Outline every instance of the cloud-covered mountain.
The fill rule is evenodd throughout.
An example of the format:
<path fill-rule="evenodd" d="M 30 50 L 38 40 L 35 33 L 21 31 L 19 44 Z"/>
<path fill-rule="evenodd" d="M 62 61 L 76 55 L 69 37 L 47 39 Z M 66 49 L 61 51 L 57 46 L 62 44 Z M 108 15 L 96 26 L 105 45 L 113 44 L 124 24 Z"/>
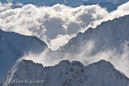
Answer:
<path fill-rule="evenodd" d="M 36 37 L 32 36 L 26 36 L 22 35 L 12 32 L 5 32 L 1 30 L 0 31 L 0 82 L 2 78 L 3 79 L 11 67 L 13 66 L 17 59 L 18 59 L 23 56 L 29 52 L 34 53 L 41 53 L 46 47 L 47 49 L 47 47 L 46 43 L 42 41 Z"/>
<path fill-rule="evenodd" d="M 109 62 L 102 60 L 98 62 L 94 63 L 91 64 L 85 67 L 83 64 L 77 61 L 70 62 L 66 60 L 62 61 L 58 64 L 54 66 L 48 67 L 44 67 L 40 64 L 33 63 L 32 61 L 24 60 L 18 60 L 11 70 L 9 72 L 6 77 L 4 81 L 4 85 L 2 86 L 26 86 L 24 85 L 31 86 L 33 85 L 38 86 L 32 82 L 29 81 L 39 81 L 41 82 L 37 85 L 40 86 L 85 86 L 83 85 L 88 86 L 128 86 L 129 84 L 129 79 L 123 74 L 114 68 L 114 66 Z M 17 81 L 21 81 L 19 85 L 17 82 Z M 27 84 L 27 83 L 31 83 L 29 84 Z M 8 84 L 9 83 L 11 84 Z"/>
<path fill-rule="evenodd" d="M 27 35 L 34 35 L 46 40 L 50 45 L 54 45 L 54 47 L 58 47 L 63 43 L 65 44 L 71 37 L 77 33 L 82 30 L 86 30 L 84 33 L 80 33 L 75 37 L 70 40 L 66 45 L 62 47 L 58 50 L 54 52 L 49 52 L 49 50 L 42 53 L 36 56 L 36 60 L 48 65 L 50 64 L 54 64 L 64 59 L 67 59 L 71 61 L 76 60 L 80 61 L 86 65 L 93 62 L 101 59 L 105 59 L 111 61 L 115 65 L 117 69 L 121 69 L 121 71 L 129 75 L 127 66 L 129 61 L 128 59 L 129 53 L 128 55 L 129 47 L 129 39 L 128 35 L 129 31 L 128 28 L 129 16 L 125 16 L 120 18 L 116 18 L 128 14 L 128 7 L 129 2 L 119 7 L 113 12 L 109 13 L 104 9 L 97 5 L 87 6 L 81 6 L 74 8 L 63 5 L 58 4 L 51 7 L 38 7 L 30 4 L 22 7 L 21 8 L 11 9 L 12 3 L 4 4 L 0 4 L 1 7 L 3 7 L 0 11 L 1 11 L 0 16 L 0 24 L 1 22 L 0 28 L 6 31 L 13 31 L 21 33 Z M 1 75 L 0 81 L 15 62 L 19 58 L 30 51 L 33 58 L 35 53 L 41 53 L 47 46 L 45 43 L 36 37 L 26 36 L 21 35 L 11 32 L 5 32 L 0 30 L 0 77 Z M 39 75 L 43 68 L 47 71 L 55 71 L 57 72 L 54 68 L 59 66 L 49 67 L 42 67 L 42 64 L 38 67 L 30 61 L 24 61 L 26 60 L 18 61 L 10 71 L 5 79 L 6 81 L 18 78 L 22 79 L 29 78 L 35 79 L 44 78 Z M 115 80 L 121 85 L 127 86 L 128 79 L 125 76 L 120 74 L 118 77 L 112 80 Z M 75 79 L 77 74 L 71 74 L 63 83 L 72 85 L 69 81 L 73 76 Z M 44 75 L 47 74 L 45 77 L 46 80 L 51 81 L 54 76 L 54 73 L 51 78 L 50 74 L 42 72 Z M 88 79 L 91 84 L 97 84 L 94 79 L 94 76 L 88 75 L 93 78 L 89 78 Z M 101 23 L 101 22 L 107 20 L 111 21 L 104 22 L 100 25 L 95 28 L 90 28 L 87 30 L 85 29 L 90 26 L 92 27 Z M 110 3 L 113 5 L 118 3 L 114 2 L 101 2 L 105 4 Z M 30 70 L 34 71 L 34 73 L 39 73 L 33 77 L 33 72 L 28 71 Z M 34 68 L 28 67 L 28 63 L 32 64 Z M 114 86 L 114 84 L 117 85 L 117 83 L 112 83 L 108 85 Z M 23 68 L 23 72 L 18 68 L 21 63 L 20 68 Z M 126 78 L 121 78 L 122 81 L 118 82 L 121 76 Z M 110 80 L 106 79 L 105 83 L 110 82 Z M 103 65 L 107 62 L 100 61 Z M 102 84 L 99 80 L 98 86 Z M 29 55 L 29 59 L 34 60 Z M 66 72 L 70 73 L 71 72 L 66 69 Z M 47 83 L 49 84 L 45 86 L 50 86 L 51 83 Z M 103 75 L 99 74 L 103 77 L 108 75 Z M 115 77 L 113 72 L 111 75 Z M 23 4 L 15 2 L 18 4 L 22 5 Z M 78 66 L 77 64 L 77 69 L 80 70 Z M 93 67 L 97 72 L 96 67 Z M 89 71 L 90 75 L 93 72 Z M 66 61 L 71 65 L 73 64 Z M 60 67 L 59 70 L 63 70 Z M 18 74 L 24 74 L 22 76 Z M 104 79 L 100 77 L 100 80 Z M 58 84 L 53 82 L 52 84 Z M 36 72 L 35 70 L 40 70 Z M 66 76 L 61 76 L 64 78 Z M 77 73 L 80 71 L 76 71 Z M 75 81 L 77 80 L 73 80 L 73 82 Z M 71 3 L 73 2 L 68 2 Z M 26 72 L 27 69 L 27 74 Z"/>
<path fill-rule="evenodd" d="M 84 64 L 88 64 L 91 61 L 97 61 L 101 59 L 105 59 L 111 61 L 117 68 L 122 70 L 122 71 L 128 75 L 129 75 L 127 65 L 129 61 L 128 59 L 129 53 L 128 55 L 129 49 L 129 28 L 128 30 L 129 24 L 129 15 L 119 18 L 117 18 L 111 21 L 104 22 L 100 25 L 95 28 L 90 28 L 83 33 L 80 32 L 77 36 L 71 39 L 67 44 L 63 46 L 59 49 L 57 50 L 57 54 L 59 51 L 59 55 L 64 56 L 60 59 L 78 60 L 84 63 Z M 123 67 L 123 69 L 120 68 Z"/>
<path fill-rule="evenodd" d="M 34 5 L 31 4 L 22 6 L 21 8 L 13 9 L 9 7 L 13 4 L 10 3 L 6 4 L 1 3 L 0 6 L 0 28 L 5 31 L 13 31 L 20 34 L 27 35 L 36 36 L 45 41 L 51 49 L 55 50 L 59 48 L 61 46 L 65 44 L 74 36 L 79 32 L 82 31 L 86 30 L 89 27 L 95 27 L 101 23 L 103 21 L 111 20 L 115 18 L 120 18 L 118 17 L 123 16 L 129 14 L 129 9 L 128 11 L 129 6 L 129 2 L 127 3 L 122 5 L 117 8 L 118 9 L 110 13 L 105 10 L 107 9 L 102 8 L 99 6 L 98 5 L 84 6 L 75 7 L 75 8 L 63 5 L 58 4 L 50 7 L 45 7 L 47 6 L 42 7 L 38 7 Z"/>
<path fill-rule="evenodd" d="M 93 46 L 93 51 L 92 49 L 91 53 L 94 53 L 105 50 L 106 49 L 114 49 L 121 50 L 125 43 L 126 43 L 128 47 L 129 37 L 128 39 L 129 35 L 129 29 L 128 31 L 129 23 L 128 25 L 129 21 L 129 15 L 122 17 L 114 19 L 115 20 L 104 22 L 102 23 L 95 28 L 90 28 L 83 33 L 78 33 L 78 35 L 70 40 L 65 46 L 61 47 L 62 51 L 63 51 L 64 48 L 64 51 L 73 52 L 75 53 L 75 49 L 77 51 L 84 50 L 86 51 L 88 47 L 86 44 L 88 44 L 88 42 L 89 42 L 93 43 L 92 48 Z M 85 46 L 86 47 L 80 47 L 83 45 L 86 45 Z"/>
<path fill-rule="evenodd" d="M 56 51 L 52 52 L 47 51 L 42 53 L 38 55 L 31 54 L 24 57 L 28 60 L 32 60 L 35 62 L 41 63 L 46 66 L 54 65 L 61 61 L 62 60 L 68 60 L 72 61 L 76 60 L 81 62 L 85 65 L 87 65 L 93 62 L 103 59 L 110 61 L 118 69 L 123 72 L 128 76 L 129 76 L 129 72 L 128 74 L 129 69 L 127 65 L 128 65 L 129 61 L 128 59 L 129 55 L 129 34 L 128 26 L 129 28 L 129 15 L 123 17 L 117 18 L 116 19 L 105 22 L 95 28 L 90 28 L 83 33 L 79 33 L 76 37 L 72 38 L 67 44 Z M 38 56 L 38 60 L 37 58 Z"/>
<path fill-rule="evenodd" d="M 74 8 L 63 5 L 60 5 L 58 4 L 51 7 L 37 7 L 34 5 L 29 4 L 22 7 L 23 8 L 11 9 L 7 10 L 0 13 L 0 26 L 2 30 L 7 31 L 12 31 L 25 35 L 29 35 L 36 36 L 43 40 L 45 40 L 52 49 L 58 49 L 58 47 L 66 43 L 71 37 L 71 35 L 73 35 L 77 34 L 80 30 L 84 29 L 90 25 L 94 25 L 94 21 L 100 20 L 104 18 L 104 16 L 108 14 L 108 12 L 103 8 L 97 5 L 89 6 L 81 6 Z M 58 45 L 55 44 L 59 43 L 58 44 Z M 100 12 L 101 10 L 101 14 Z"/>

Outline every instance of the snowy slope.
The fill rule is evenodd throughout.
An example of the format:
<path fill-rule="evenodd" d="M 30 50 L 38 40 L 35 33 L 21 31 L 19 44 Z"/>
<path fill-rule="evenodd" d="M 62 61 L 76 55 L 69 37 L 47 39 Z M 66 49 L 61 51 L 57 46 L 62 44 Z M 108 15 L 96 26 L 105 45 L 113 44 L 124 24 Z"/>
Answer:
<path fill-rule="evenodd" d="M 117 50 L 119 53 L 122 52 L 123 47 L 128 46 L 129 40 L 129 15 L 127 16 L 126 16 L 119 18 L 115 19 L 111 21 L 110 20 L 106 22 L 104 22 L 100 25 L 95 28 L 94 29 L 90 28 L 83 33 L 78 33 L 78 35 L 70 40 L 65 46 L 61 47 L 58 51 L 65 52 L 75 53 L 79 53 L 84 51 L 87 52 L 90 47 L 91 52 L 89 53 L 92 55 L 93 55 L 99 52 L 106 50 Z"/>
<path fill-rule="evenodd" d="M 47 44 L 46 46 L 45 42 L 42 41 L 37 38 L 38 37 L 25 36 L 12 32 L 5 32 L 1 30 L 0 31 L 0 82 L 1 80 L 7 73 L 12 66 L 16 61 L 18 59 L 29 52 L 35 53 L 39 53 L 43 51 L 46 47 L 47 49 Z"/>
<path fill-rule="evenodd" d="M 32 81 L 36 81 L 37 80 L 42 81 L 43 79 L 43 83 L 40 83 L 40 85 L 33 84 L 35 86 L 128 86 L 129 84 L 129 80 L 125 75 L 121 73 L 113 67 L 113 65 L 109 62 L 107 62 L 103 60 L 100 61 L 89 65 L 85 67 L 83 64 L 77 61 L 70 62 L 66 60 L 62 61 L 58 64 L 54 66 L 50 67 L 44 67 L 40 64 L 33 63 L 32 61 L 24 60 L 18 60 L 11 70 L 10 70 L 5 79 L 4 85 L 2 86 L 25 86 L 25 85 L 27 82 L 26 80 Z M 21 84 L 15 84 L 18 82 L 15 82 L 16 80 L 21 81 Z M 28 84 L 26 85 L 28 86 L 32 86 L 32 84 Z M 11 83 L 13 82 L 13 84 L 6 84 L 8 83 L 12 82 Z M 22 85 L 23 83 L 24 85 Z"/>

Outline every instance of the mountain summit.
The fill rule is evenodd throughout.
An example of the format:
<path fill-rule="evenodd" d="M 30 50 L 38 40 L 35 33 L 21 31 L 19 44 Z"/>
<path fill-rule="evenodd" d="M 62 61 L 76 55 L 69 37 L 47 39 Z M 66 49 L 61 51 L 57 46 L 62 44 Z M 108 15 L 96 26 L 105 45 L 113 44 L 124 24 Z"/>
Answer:
<path fill-rule="evenodd" d="M 124 75 L 114 68 L 112 64 L 111 63 L 104 60 L 98 61 L 100 62 L 93 63 L 85 67 L 83 64 L 77 61 L 70 62 L 66 60 L 61 61 L 60 63 L 54 66 L 48 67 L 44 67 L 40 64 L 35 63 L 31 61 L 25 60 L 18 60 L 11 70 L 10 70 L 5 79 L 4 85 L 2 86 L 25 86 L 26 83 L 27 85 L 28 86 L 30 86 L 34 85 L 34 83 L 29 83 L 29 82 L 30 81 L 34 81 L 38 80 L 39 81 L 44 81 L 41 83 L 37 85 L 40 86 L 85 86 L 83 85 L 88 86 L 128 86 L 129 84 L 129 79 Z M 18 84 L 17 85 L 16 81 L 22 81 L 22 83 Z M 30 80 L 28 82 L 29 84 L 28 85 L 26 79 L 27 80 Z M 35 84 L 35 86 L 37 86 L 36 83 Z M 13 84 L 11 83 L 14 82 Z M 9 83 L 11 84 L 8 84 Z"/>
<path fill-rule="evenodd" d="M 58 50 L 58 51 L 74 53 L 79 53 L 84 51 L 87 52 L 90 50 L 91 51 L 90 54 L 92 55 L 98 53 L 102 51 L 109 50 L 115 50 L 121 53 L 124 46 L 128 47 L 129 37 L 129 28 L 128 30 L 129 24 L 128 25 L 129 21 L 129 15 L 125 16 L 122 17 L 118 18 L 117 18 L 111 21 L 111 20 L 101 23 L 100 25 L 95 28 L 90 28 L 83 33 L 79 32 L 77 36 L 73 38 L 65 45 Z"/>
<path fill-rule="evenodd" d="M 37 54 L 42 52 L 46 47 L 47 49 L 47 47 L 46 43 L 42 41 L 36 37 L 32 36 L 25 36 L 12 32 L 5 32 L 1 30 L 0 31 L 0 82 L 2 78 L 3 79 L 9 70 L 14 64 L 17 60 L 18 59 L 23 56 L 29 52 L 36 53 L 34 54 L 38 53 Z"/>

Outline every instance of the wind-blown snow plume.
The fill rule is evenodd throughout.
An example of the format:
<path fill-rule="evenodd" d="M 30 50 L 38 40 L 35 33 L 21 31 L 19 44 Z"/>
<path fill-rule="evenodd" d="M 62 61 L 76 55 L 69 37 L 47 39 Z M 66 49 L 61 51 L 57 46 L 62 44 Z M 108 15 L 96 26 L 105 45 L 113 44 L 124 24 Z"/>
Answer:
<path fill-rule="evenodd" d="M 123 73 L 127 76 L 129 77 L 129 72 L 128 72 L 129 70 L 128 65 L 129 61 L 128 56 L 129 58 L 129 46 L 128 48 L 126 42 L 122 50 L 123 53 L 119 53 L 115 50 L 114 49 L 110 50 L 111 49 L 105 49 L 105 50 L 98 53 L 94 55 L 91 55 L 91 54 L 90 50 L 91 52 L 93 48 L 94 50 L 94 43 L 93 41 L 89 41 L 86 45 L 83 45 L 84 48 L 88 46 L 88 47 L 89 48 L 84 51 L 80 53 L 76 54 L 72 55 L 74 54 L 67 53 L 55 52 L 50 52 L 50 51 L 46 49 L 43 53 L 37 55 L 35 54 L 30 53 L 28 56 L 28 54 L 23 57 L 23 59 L 30 60 L 34 61 L 34 62 L 43 64 L 45 66 L 53 66 L 60 62 L 60 61 L 64 60 L 75 61 L 79 61 L 81 62 L 86 66 L 94 62 L 96 62 L 103 59 L 104 60 L 110 61 L 115 67 L 117 69 Z"/>

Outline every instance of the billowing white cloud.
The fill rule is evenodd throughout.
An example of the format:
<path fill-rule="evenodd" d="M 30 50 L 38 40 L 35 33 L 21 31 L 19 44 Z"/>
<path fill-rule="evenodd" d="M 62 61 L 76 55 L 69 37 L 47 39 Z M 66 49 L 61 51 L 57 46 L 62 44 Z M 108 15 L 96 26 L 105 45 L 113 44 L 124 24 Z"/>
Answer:
<path fill-rule="evenodd" d="M 1 3 L 0 1 L 0 12 L 2 12 L 6 10 L 11 9 L 12 3 Z"/>
<path fill-rule="evenodd" d="M 58 49 L 59 46 L 63 45 L 68 42 L 69 39 L 74 36 L 79 32 L 81 31 L 85 31 L 88 27 L 95 27 L 101 23 L 103 21 L 111 20 L 122 16 L 127 15 L 129 14 L 129 2 L 118 7 L 118 9 L 110 13 L 107 12 L 106 9 L 102 8 L 101 7 L 97 5 L 85 6 L 81 6 L 74 8 L 63 5 L 58 4 L 51 7 L 44 7 L 46 6 L 41 7 L 37 7 L 31 4 L 23 6 L 22 8 L 11 9 L 7 10 L 9 8 L 7 8 L 2 4 L 0 5 L 1 7 L 5 7 L 5 11 L 0 12 L 0 28 L 5 31 L 12 31 L 17 32 L 21 34 L 28 35 L 33 35 L 45 40 L 52 49 Z M 97 61 L 101 59 L 109 60 L 110 61 L 115 65 L 117 69 L 119 69 L 127 75 L 129 76 L 128 71 L 127 64 L 128 66 L 129 60 L 126 58 L 129 56 L 127 52 L 128 52 L 128 48 L 123 48 L 125 49 L 123 54 L 119 54 L 117 53 L 113 50 L 106 50 L 97 54 L 94 56 L 87 57 L 90 53 L 94 46 L 94 41 L 90 41 L 84 46 L 88 46 L 87 52 L 83 52 L 75 55 L 64 53 L 66 54 L 57 53 L 55 52 L 51 53 L 47 50 L 42 53 L 43 54 L 38 55 L 34 55 L 30 53 L 30 55 L 26 55 L 24 58 L 33 60 L 42 63 L 47 66 L 50 65 L 54 65 L 56 64 L 63 59 L 67 59 L 71 61 L 76 60 L 80 61 L 86 65 L 92 62 Z"/>
<path fill-rule="evenodd" d="M 89 27 L 93 27 L 93 28 L 100 24 L 104 21 L 111 20 L 115 18 L 129 14 L 128 8 L 129 6 L 129 2 L 126 3 L 118 7 L 118 9 L 110 13 L 107 12 L 106 9 L 102 8 L 99 6 L 98 5 L 84 6 L 75 7 L 75 8 L 63 5 L 58 4 L 51 7 L 47 7 L 45 6 L 41 7 L 37 7 L 34 5 L 30 5 L 32 4 L 25 5 L 20 8 L 12 9 L 10 9 L 12 4 L 11 3 L 5 4 L 0 3 L 0 11 L 0 28 L 5 31 L 12 31 L 25 35 L 31 35 L 36 36 L 45 41 L 52 50 L 55 50 L 66 43 L 74 36 L 79 32 L 83 32 Z M 59 39 L 59 37 L 62 42 L 58 42 L 58 45 L 56 45 L 56 44 Z M 55 44 L 53 43 L 56 42 Z M 65 38 L 65 42 L 64 40 Z"/>
<path fill-rule="evenodd" d="M 23 58 L 35 61 L 36 62 L 41 63 L 46 66 L 50 66 L 54 65 L 58 63 L 62 60 L 67 60 L 71 61 L 76 60 L 81 62 L 85 65 L 87 65 L 93 62 L 99 61 L 99 60 L 103 59 L 111 62 L 115 67 L 117 69 L 122 72 L 129 77 L 129 72 L 128 72 L 129 70 L 128 65 L 129 61 L 128 56 L 129 58 L 129 52 L 128 54 L 129 50 L 128 43 L 125 42 L 124 47 L 121 49 L 122 53 L 118 53 L 115 49 L 106 49 L 100 52 L 93 55 L 92 55 L 91 51 L 93 50 L 95 45 L 94 40 L 91 40 L 87 41 L 87 43 L 83 43 L 86 45 L 82 45 L 81 48 L 82 50 L 86 47 L 87 48 L 86 51 L 82 51 L 79 53 L 75 54 L 74 52 L 74 54 L 61 52 L 52 52 L 52 53 L 47 50 L 39 55 L 33 55 L 31 52 L 29 55 L 25 55 Z M 95 23 L 92 22 L 92 24 L 88 24 L 90 27 L 90 25 L 95 27 L 100 23 L 103 21 L 111 20 L 115 18 L 118 18 L 124 15 L 128 15 L 129 13 L 129 11 L 127 11 L 128 6 L 129 2 L 119 7 L 118 8 L 118 9 L 110 13 L 105 13 L 107 14 L 103 17 L 105 18 L 100 18 L 100 20 L 96 20 L 94 21 Z M 52 41 L 57 44 L 58 44 L 58 40 L 59 40 L 58 37 Z M 85 18 L 85 16 L 80 20 L 83 22 L 79 23 L 81 24 L 86 22 L 85 19 L 84 20 L 82 19 Z M 68 36 L 64 35 L 69 39 L 71 37 L 68 37 L 69 35 L 68 33 Z M 65 24 L 63 27 L 67 27 Z M 72 25 L 73 27 L 76 25 Z M 80 28 L 83 28 L 83 24 L 82 27 Z M 54 40 L 58 39 L 57 41 Z M 61 37 L 63 36 L 58 36 L 60 37 Z M 64 39 L 63 37 L 62 41 Z M 80 16 L 79 18 L 81 18 Z M 74 23 L 76 23 L 75 21 Z M 72 22 L 73 24 L 73 21 Z M 85 28 L 86 30 L 86 27 Z"/>
<path fill-rule="evenodd" d="M 33 5 L 29 4 L 30 5 L 26 5 L 21 8 L 12 9 L 4 11 L 5 12 L 0 13 L 0 24 L 1 22 L 0 28 L 5 31 L 12 31 L 17 32 L 21 34 L 28 35 L 33 35 L 37 36 L 43 40 L 45 40 L 52 49 L 56 49 L 62 45 L 68 42 L 69 39 L 82 30 L 85 30 L 88 26 L 92 26 L 94 21 L 103 19 L 106 14 L 107 16 L 108 12 L 104 9 L 97 5 L 87 6 L 81 6 L 74 8 L 63 5 L 58 4 L 51 7 L 44 7 L 46 6 L 41 7 L 37 7 Z M 60 37 L 60 41 L 65 39 L 65 42 L 58 42 L 58 45 L 54 44 L 55 40 L 59 40 Z"/>
<path fill-rule="evenodd" d="M 23 6 L 23 4 L 19 2 L 18 2 L 14 5 L 17 6 Z"/>
<path fill-rule="evenodd" d="M 129 15 L 129 8 L 128 10 L 129 6 L 129 2 L 123 4 L 119 6 L 118 6 L 117 10 L 115 10 L 111 12 L 107 15 L 105 15 L 105 17 L 103 19 L 95 21 L 93 27 L 94 28 L 100 24 L 105 21 L 112 20 L 116 18 L 117 18 L 121 17 L 125 15 Z"/>
<path fill-rule="evenodd" d="M 129 2 L 126 3 L 118 7 L 117 10 L 113 11 L 111 14 L 112 18 L 119 18 L 121 16 L 128 15 L 129 13 Z"/>

